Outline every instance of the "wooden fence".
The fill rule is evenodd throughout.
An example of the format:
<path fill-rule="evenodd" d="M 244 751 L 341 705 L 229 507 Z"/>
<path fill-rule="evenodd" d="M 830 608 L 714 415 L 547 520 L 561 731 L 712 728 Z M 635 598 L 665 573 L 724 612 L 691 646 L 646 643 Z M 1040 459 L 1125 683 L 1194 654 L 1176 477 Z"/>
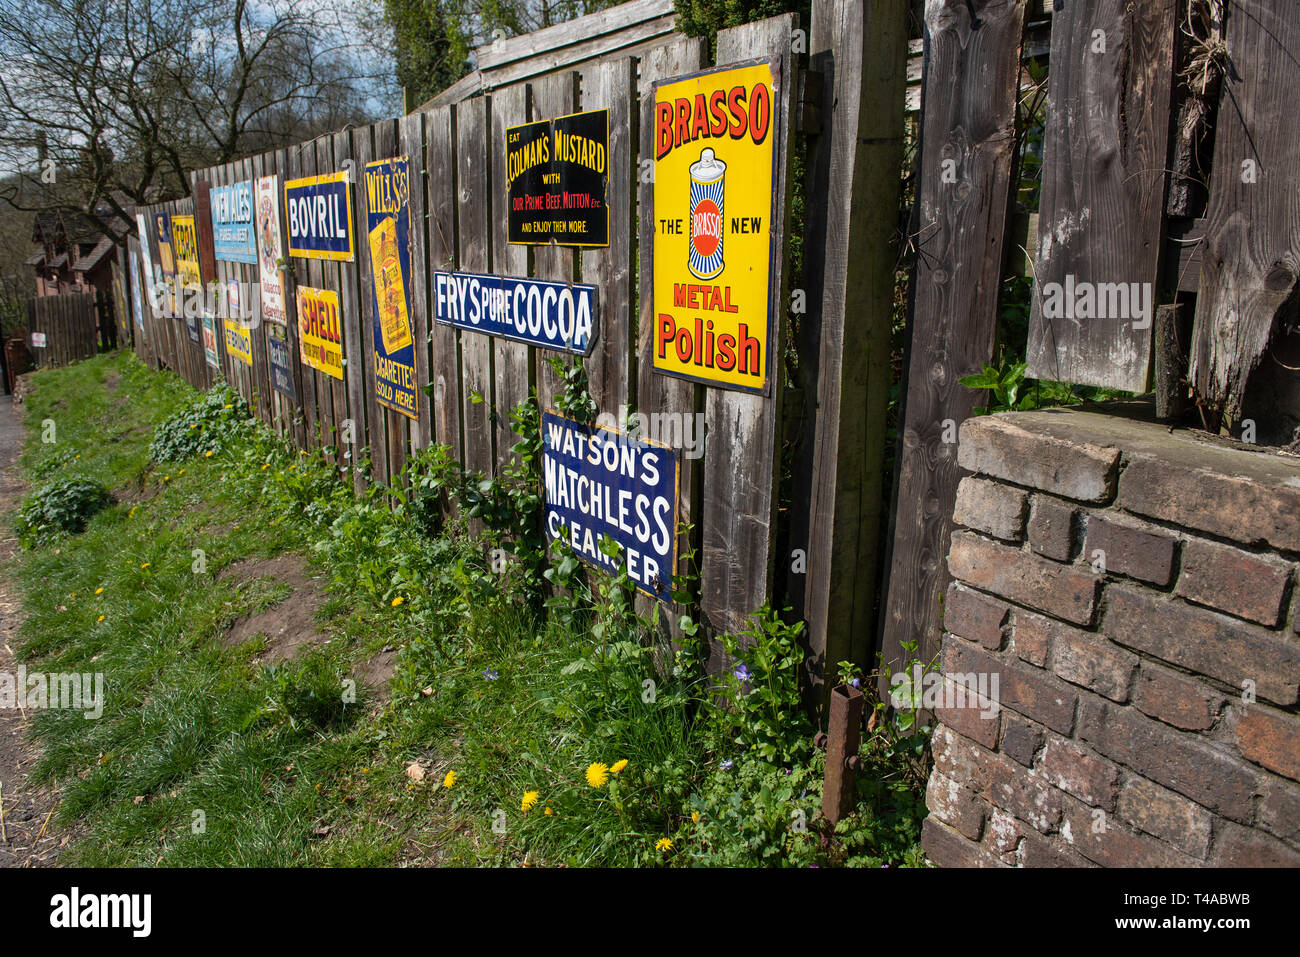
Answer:
<path fill-rule="evenodd" d="M 37 297 L 28 301 L 28 344 L 30 352 L 40 369 L 60 366 L 95 356 L 101 346 L 95 292 Z"/>
<path fill-rule="evenodd" d="M 1234 0 L 1207 38 L 1184 0 L 1044 4 L 1037 0 L 929 0 L 920 59 L 910 61 L 906 0 L 814 0 L 808 33 L 792 15 L 721 31 L 712 59 L 705 41 L 662 35 L 666 5 L 648 0 L 623 6 L 640 33 L 595 55 L 618 22 L 613 11 L 499 45 L 474 76 L 412 114 L 194 174 L 194 196 L 145 211 L 205 215 L 206 188 L 274 174 L 283 180 L 361 168 L 371 160 L 405 155 L 411 162 L 412 317 L 421 400 L 414 420 L 376 403 L 369 251 L 359 242 L 355 262 L 292 259 L 285 298 L 293 396 L 272 387 L 265 326 L 253 330 L 249 365 L 218 341 L 213 369 L 184 321 L 147 313 L 135 346 L 146 360 L 171 367 L 200 389 L 224 377 L 278 433 L 346 470 L 357 488 L 398 476 L 413 453 L 437 441 L 470 469 L 496 476 L 512 454 L 508 411 L 531 394 L 550 407 L 559 386 L 542 350 L 430 322 L 430 276 L 439 268 L 597 285 L 602 331 L 584 366 L 600 413 L 704 413 L 707 433 L 703 459 L 681 458 L 679 552 L 698 551 L 699 592 L 691 606 L 712 633 L 738 630 L 764 601 L 790 602 L 793 617 L 807 621 L 807 674 L 814 689 L 838 659 L 870 662 L 878 649 L 892 665 L 913 640 L 926 658 L 937 651 L 957 469 L 957 430 L 986 396 L 958 382 L 994 358 L 1006 279 L 1026 270 L 1034 279 L 1025 348 L 1031 377 L 1144 392 L 1156 374 L 1162 411 L 1175 410 L 1191 384 L 1209 425 L 1239 422 L 1250 375 L 1289 305 L 1300 270 L 1296 204 L 1300 143 L 1281 98 L 1299 76 L 1300 5 Z M 653 153 L 653 83 L 706 68 L 767 59 L 780 79 L 779 241 L 772 258 L 784 313 L 770 340 L 774 389 L 765 397 L 665 377 L 652 368 L 653 189 L 644 172 Z M 506 242 L 505 128 L 594 108 L 610 110 L 609 247 L 517 246 Z M 346 374 L 339 381 L 300 363 L 292 292 L 298 284 L 338 293 Z M 1029 123 L 1024 116 L 1031 56 L 1052 70 L 1042 141 L 1041 200 L 1034 216 L 1015 208 Z M 892 493 L 884 484 L 897 263 L 901 246 L 914 247 Z M 901 229 L 897 216 L 909 88 L 916 80 L 922 93 L 913 220 Z M 789 272 L 790 154 L 801 144 L 806 158 L 800 289 Z M 1140 311 L 1078 314 L 1061 303 L 1083 283 Z M 207 257 L 202 280 L 257 286 L 256 268 Z M 352 204 L 354 233 L 365 235 L 361 202 Z M 158 263 L 157 236 L 145 236 L 150 260 Z M 369 472 L 351 468 L 369 448 Z M 1300 390 L 1288 385 L 1300 416 Z"/>

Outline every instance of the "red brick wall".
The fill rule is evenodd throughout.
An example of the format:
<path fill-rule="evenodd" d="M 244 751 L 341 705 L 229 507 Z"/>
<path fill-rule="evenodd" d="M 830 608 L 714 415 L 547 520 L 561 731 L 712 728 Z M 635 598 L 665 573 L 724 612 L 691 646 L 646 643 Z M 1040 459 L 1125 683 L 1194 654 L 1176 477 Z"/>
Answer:
<path fill-rule="evenodd" d="M 940 671 L 997 678 L 996 706 L 938 707 L 923 845 L 940 866 L 1300 866 L 1300 642 L 1296 579 L 1300 548 L 1300 461 L 1118 415 L 1055 410 L 969 419 L 960 430 L 958 462 L 971 473 L 959 486 L 948 565 L 954 580 L 946 595 Z"/>

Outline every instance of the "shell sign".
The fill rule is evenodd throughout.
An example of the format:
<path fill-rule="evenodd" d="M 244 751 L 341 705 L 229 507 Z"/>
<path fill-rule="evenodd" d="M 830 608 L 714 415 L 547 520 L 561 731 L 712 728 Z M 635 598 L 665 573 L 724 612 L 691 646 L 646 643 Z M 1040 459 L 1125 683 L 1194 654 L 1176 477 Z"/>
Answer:
<path fill-rule="evenodd" d="M 653 366 L 659 372 L 726 388 L 767 393 L 770 333 L 776 301 L 770 286 L 773 240 L 771 225 L 778 198 L 774 196 L 776 93 L 772 65 L 764 63 L 709 72 L 658 84 L 655 89 L 654 252 L 654 309 Z"/>

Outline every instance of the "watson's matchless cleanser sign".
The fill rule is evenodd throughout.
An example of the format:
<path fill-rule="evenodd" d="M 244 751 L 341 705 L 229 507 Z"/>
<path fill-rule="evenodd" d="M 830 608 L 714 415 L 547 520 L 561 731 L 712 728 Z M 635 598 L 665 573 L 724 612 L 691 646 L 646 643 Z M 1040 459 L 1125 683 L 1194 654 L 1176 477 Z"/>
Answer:
<path fill-rule="evenodd" d="M 343 373 L 338 294 L 331 290 L 324 290 L 303 286 L 296 286 L 296 298 L 301 362 L 338 380 L 343 380 Z"/>
<path fill-rule="evenodd" d="M 210 190 L 210 205 L 215 259 L 252 264 L 257 264 L 256 233 L 254 206 L 254 192 L 252 180 L 246 180 L 228 185 L 212 186 Z"/>
<path fill-rule="evenodd" d="M 363 170 L 369 255 L 372 275 L 373 329 L 376 397 L 379 403 L 410 418 L 418 418 L 414 343 L 410 312 L 411 268 L 410 264 L 409 165 L 406 156 L 367 163 Z"/>
<path fill-rule="evenodd" d="M 256 179 L 256 204 L 257 254 L 261 308 L 263 317 L 271 322 L 287 323 L 287 316 L 284 295 L 284 282 L 279 261 L 283 257 L 278 202 L 277 177 L 273 175 Z"/>
<path fill-rule="evenodd" d="M 580 355 L 588 355 L 594 342 L 597 292 L 593 286 L 465 273 L 434 272 L 434 312 L 436 321 L 466 329 Z"/>
<path fill-rule="evenodd" d="M 675 556 L 678 477 L 677 453 L 667 447 L 597 426 L 589 426 L 547 411 L 542 415 L 544 488 L 547 507 L 546 527 L 549 538 L 565 540 L 584 561 L 613 573 L 623 564 L 638 590 L 670 603 Z M 600 547 L 603 536 L 619 545 L 618 559 L 606 554 Z"/>
<path fill-rule="evenodd" d="M 606 199 L 608 175 L 608 110 L 579 113 L 508 128 L 506 132 L 508 196 L 508 241 L 512 244 L 545 244 L 553 241 L 561 245 L 604 246 L 609 245 L 609 220 Z"/>
<path fill-rule="evenodd" d="M 653 287 L 654 305 L 653 366 L 659 372 L 727 388 L 767 393 L 769 360 L 768 347 L 777 297 L 771 289 L 772 219 L 779 198 L 773 194 L 776 92 L 772 68 L 767 63 L 705 73 L 656 85 L 654 119 L 655 137 Z"/>
<path fill-rule="evenodd" d="M 349 173 L 344 171 L 287 181 L 285 185 L 285 205 L 288 228 L 288 243 L 290 256 L 350 262 L 354 260 L 354 248 L 349 197 Z"/>

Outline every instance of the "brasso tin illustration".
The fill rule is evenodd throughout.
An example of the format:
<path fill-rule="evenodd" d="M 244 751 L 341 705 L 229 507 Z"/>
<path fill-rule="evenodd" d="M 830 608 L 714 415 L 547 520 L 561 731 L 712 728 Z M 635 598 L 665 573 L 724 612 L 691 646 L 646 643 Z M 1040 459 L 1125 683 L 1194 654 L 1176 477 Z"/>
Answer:
<path fill-rule="evenodd" d="M 725 163 L 716 158 L 712 149 L 704 147 L 698 161 L 690 165 L 690 239 L 688 259 L 688 268 L 695 277 L 703 280 L 712 279 L 723 272 L 723 226 Z"/>

